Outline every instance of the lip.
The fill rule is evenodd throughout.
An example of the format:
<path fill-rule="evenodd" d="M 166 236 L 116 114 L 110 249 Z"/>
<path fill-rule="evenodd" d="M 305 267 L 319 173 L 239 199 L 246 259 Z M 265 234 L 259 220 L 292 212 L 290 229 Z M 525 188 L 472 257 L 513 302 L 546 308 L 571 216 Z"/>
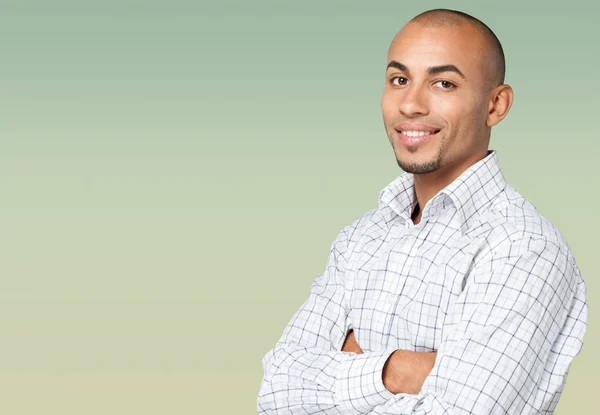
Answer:
<path fill-rule="evenodd" d="M 405 135 L 398 131 L 396 131 L 397 136 L 401 143 L 407 146 L 418 146 L 425 143 L 429 141 L 438 135 L 438 133 L 434 133 L 424 136 L 414 137 L 410 137 Z"/>
<path fill-rule="evenodd" d="M 407 146 L 417 146 L 429 141 L 437 136 L 442 129 L 429 125 L 420 123 L 408 122 L 404 122 L 395 125 L 394 127 L 396 131 L 397 136 L 402 143 Z M 431 133 L 424 136 L 415 137 L 411 137 L 406 135 L 401 132 L 404 131 L 421 131 Z"/>
<path fill-rule="evenodd" d="M 411 122 L 402 122 L 395 125 L 394 127 L 398 132 L 403 131 L 418 131 L 433 132 L 438 131 L 442 128 L 421 123 Z"/>

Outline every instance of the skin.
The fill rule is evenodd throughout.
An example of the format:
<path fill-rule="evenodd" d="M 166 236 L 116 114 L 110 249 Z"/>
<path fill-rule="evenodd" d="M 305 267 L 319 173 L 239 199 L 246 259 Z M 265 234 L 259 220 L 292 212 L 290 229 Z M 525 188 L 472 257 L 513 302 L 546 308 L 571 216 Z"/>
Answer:
<path fill-rule="evenodd" d="M 500 122 L 507 114 L 513 102 L 513 88 L 505 84 L 498 85 L 493 67 L 490 63 L 489 44 L 484 35 L 470 24 L 426 26 L 417 22 L 409 22 L 394 38 L 389 48 L 385 81 L 381 103 L 384 125 L 399 166 L 405 171 L 415 175 L 415 189 L 418 205 L 412 215 L 413 223 L 418 224 L 428 201 L 467 169 L 487 155 L 492 127 Z M 383 383 L 390 392 L 417 394 L 435 363 L 437 352 L 417 352 L 406 350 L 397 350 L 388 358 L 382 373 Z M 404 142 L 395 127 L 403 122 L 440 131 L 428 140 L 417 145 Z M 354 333 L 350 331 L 341 350 L 356 353 L 363 353 L 356 340 Z M 390 62 L 402 63 L 402 69 L 394 64 L 390 67 Z M 437 73 L 431 73 L 431 67 L 438 67 Z"/>
<path fill-rule="evenodd" d="M 398 349 L 391 354 L 383 368 L 382 379 L 385 386 L 391 393 L 403 393 L 418 394 L 427 376 L 433 368 L 437 354 L 436 352 L 417 352 Z M 351 330 L 348 334 L 341 351 L 363 354 L 363 352 L 357 342 L 353 331 Z"/>
<path fill-rule="evenodd" d="M 494 85 L 489 62 L 490 58 L 485 51 L 487 45 L 484 36 L 469 24 L 457 26 L 427 27 L 415 22 L 407 24 L 396 36 L 389 49 L 387 63 L 394 61 L 402 64 L 408 69 L 402 70 L 392 67 L 387 69 L 381 104 L 384 125 L 398 163 L 403 170 L 415 174 L 415 187 L 418 204 L 421 208 L 438 192 L 449 184 L 469 167 L 487 155 L 492 125 L 496 125 L 507 115 L 513 100 L 513 89 L 507 84 Z M 432 139 L 417 146 L 410 146 L 402 142 L 393 126 L 404 122 L 423 124 L 440 130 Z M 454 65 L 464 76 L 452 71 L 430 74 L 427 68 Z M 414 217 L 417 224 L 421 216 L 421 210 Z"/>

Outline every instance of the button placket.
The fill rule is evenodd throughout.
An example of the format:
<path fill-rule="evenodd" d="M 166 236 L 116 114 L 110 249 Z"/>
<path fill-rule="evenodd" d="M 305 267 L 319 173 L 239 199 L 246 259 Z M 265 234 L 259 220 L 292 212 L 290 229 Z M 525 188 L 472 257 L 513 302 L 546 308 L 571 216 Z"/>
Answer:
<path fill-rule="evenodd" d="M 400 242 L 409 235 L 406 229 L 406 222 L 407 224 L 406 217 L 404 224 L 397 222 L 393 222 L 389 240 L 386 245 L 386 249 L 388 252 L 391 251 L 392 247 Z M 396 306 L 398 299 L 398 295 L 395 293 L 388 293 L 382 308 L 389 314 Z M 387 257 L 388 254 L 382 257 Z M 387 320 L 386 323 L 387 326 Z"/>
<path fill-rule="evenodd" d="M 391 336 L 393 324 L 397 315 L 397 311 L 405 291 L 407 281 L 398 282 L 403 287 L 400 292 L 389 293 L 384 308 L 387 314 L 385 323 L 387 336 L 386 348 L 388 346 Z M 400 253 L 406 258 L 404 264 L 403 269 L 409 272 L 411 268 L 414 257 L 410 255 L 414 242 L 414 237 L 411 233 L 411 227 L 408 221 L 405 223 L 403 235 L 398 238 L 396 242 L 401 244 Z M 406 304 L 400 308 L 405 309 Z"/>

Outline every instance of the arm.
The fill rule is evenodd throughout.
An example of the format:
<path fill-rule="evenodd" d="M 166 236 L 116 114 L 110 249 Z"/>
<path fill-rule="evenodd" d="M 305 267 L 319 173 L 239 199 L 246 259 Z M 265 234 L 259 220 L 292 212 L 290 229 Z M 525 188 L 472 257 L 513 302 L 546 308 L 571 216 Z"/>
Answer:
<path fill-rule="evenodd" d="M 276 345 L 262 359 L 264 374 L 258 395 L 257 406 L 259 414 L 304 414 L 311 413 L 332 414 L 365 414 L 394 395 L 385 388 L 382 379 L 382 369 L 393 349 L 358 354 L 340 350 L 351 325 L 348 318 L 347 296 L 344 283 L 345 261 L 344 256 L 348 243 L 348 236 L 353 227 L 345 227 L 338 235 L 331 247 L 325 272 L 314 280 L 309 297 L 292 318 Z"/>
<path fill-rule="evenodd" d="M 447 318 L 444 330 L 448 333 L 439 349 L 436 362 L 418 395 L 399 393 L 372 411 L 372 415 L 395 414 L 434 414 L 439 415 L 478 414 L 537 414 L 542 410 L 552 412 L 565 381 L 569 365 L 581 349 L 585 331 L 587 310 L 583 283 L 579 283 L 579 274 L 565 247 L 543 239 L 526 238 L 512 243 L 509 249 L 503 250 L 504 258 L 495 258 L 480 265 L 470 274 L 465 287 Z M 549 377 L 553 378 L 549 390 L 538 390 L 537 385 Z M 544 369 L 548 361 L 553 368 L 553 374 Z"/>
<path fill-rule="evenodd" d="M 422 387 L 424 381 L 434 365 L 437 354 L 437 352 L 418 352 L 398 349 L 392 353 L 384 365 L 382 376 L 385 388 L 394 394 L 402 393 L 417 394 Z M 357 342 L 353 331 L 351 330 L 348 334 L 342 348 L 343 351 L 349 351 L 359 354 L 364 353 Z"/>

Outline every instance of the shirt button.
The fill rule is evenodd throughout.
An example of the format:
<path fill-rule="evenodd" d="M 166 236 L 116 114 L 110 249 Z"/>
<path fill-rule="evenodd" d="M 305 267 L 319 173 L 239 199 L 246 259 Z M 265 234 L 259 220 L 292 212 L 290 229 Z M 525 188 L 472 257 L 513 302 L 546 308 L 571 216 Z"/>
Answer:
<path fill-rule="evenodd" d="M 394 305 L 396 301 L 396 296 L 395 296 L 391 294 L 387 296 L 387 303 L 390 305 Z"/>

